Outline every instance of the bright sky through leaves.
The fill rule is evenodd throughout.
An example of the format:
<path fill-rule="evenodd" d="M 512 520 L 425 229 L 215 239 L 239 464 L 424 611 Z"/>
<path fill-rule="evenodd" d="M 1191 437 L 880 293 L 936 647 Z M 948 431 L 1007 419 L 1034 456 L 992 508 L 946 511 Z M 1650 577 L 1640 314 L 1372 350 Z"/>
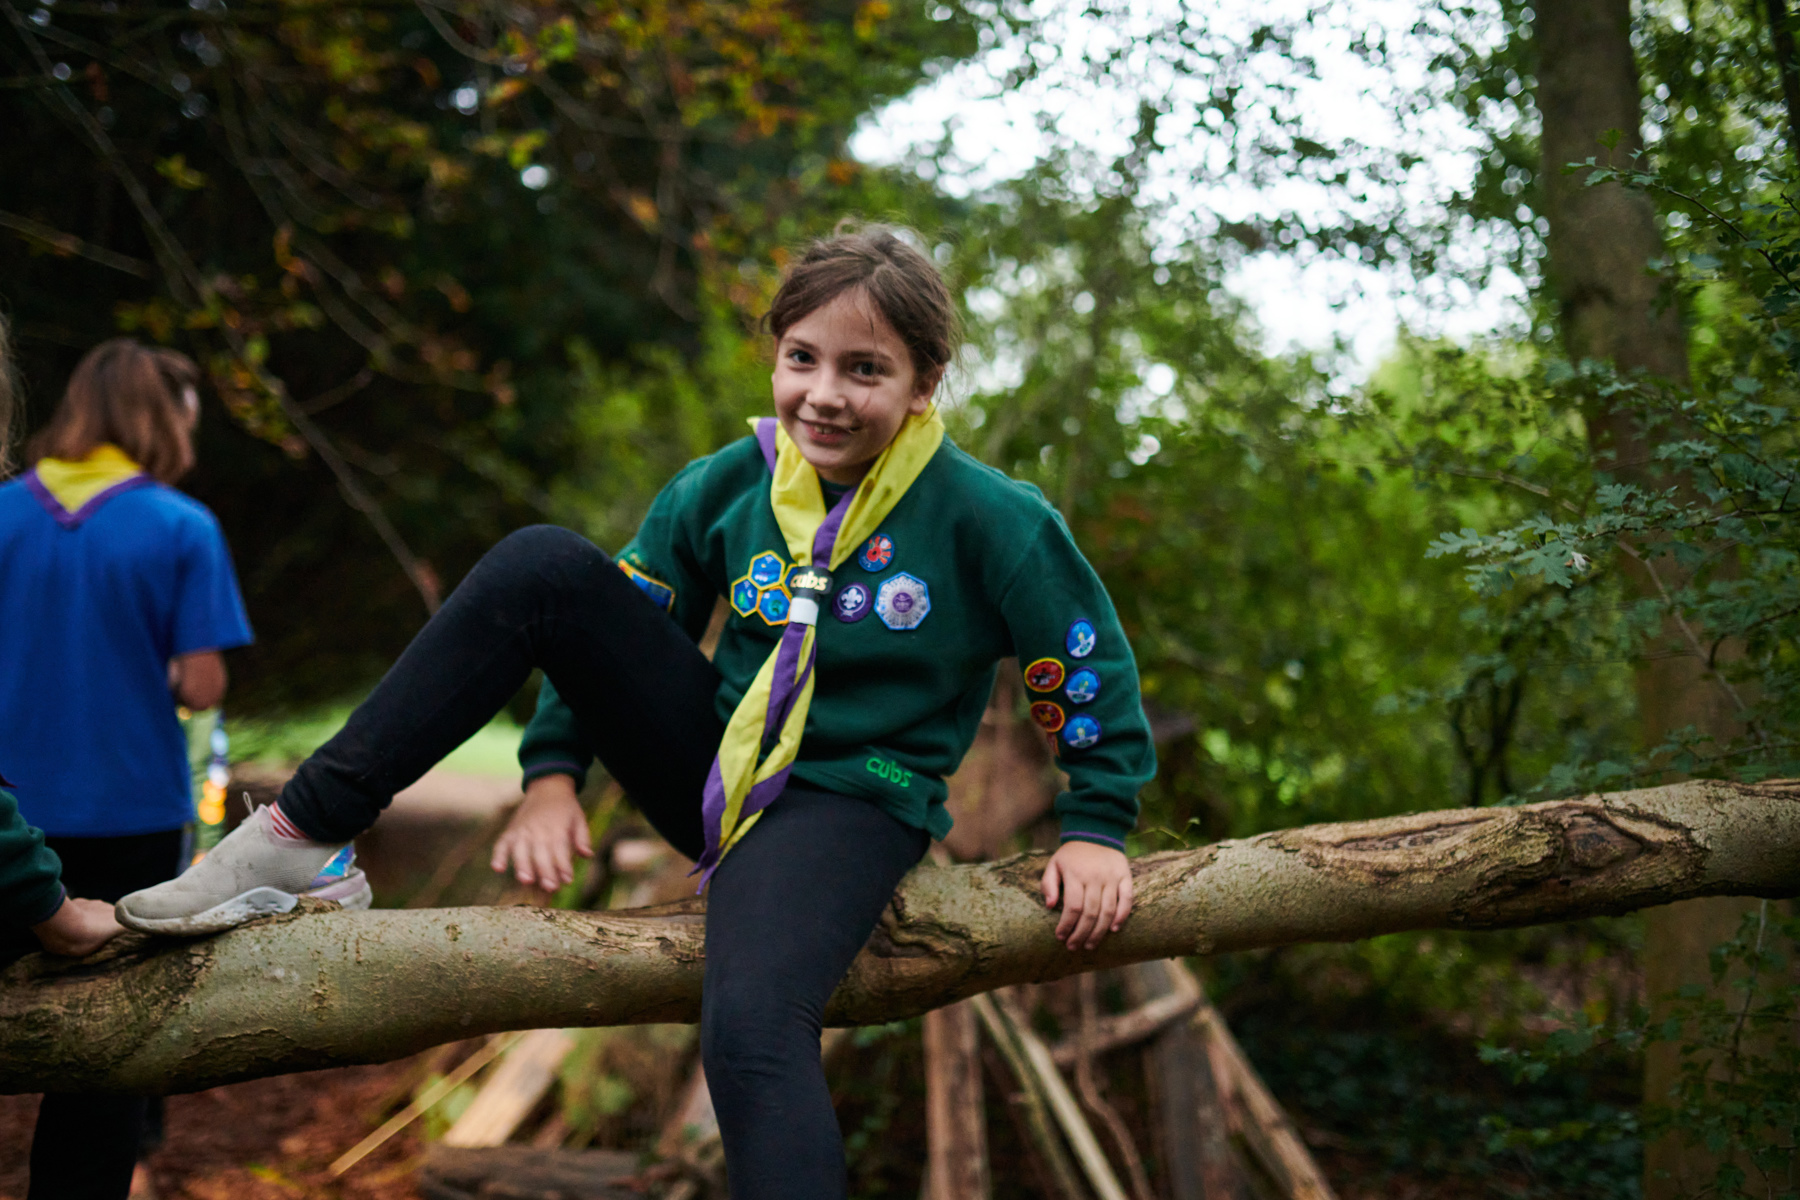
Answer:
<path fill-rule="evenodd" d="M 1042 0 L 1030 10 L 1041 21 L 1038 38 L 1004 38 L 863 122 L 852 148 L 865 161 L 916 164 L 954 195 L 981 191 L 1027 170 L 1038 157 L 1063 148 L 1085 157 L 1095 177 L 1127 147 L 1141 98 L 1163 106 L 1158 153 L 1139 201 L 1159 214 L 1157 226 L 1167 246 L 1217 233 L 1221 225 L 1284 210 L 1310 223 L 1352 208 L 1398 207 L 1416 224 L 1438 218 L 1446 196 L 1469 185 L 1477 138 L 1450 104 L 1417 106 L 1416 97 L 1430 89 L 1428 33 L 1415 34 L 1416 22 L 1435 20 L 1413 0 L 1358 0 L 1324 7 L 1307 26 L 1301 0 L 1226 0 L 1187 12 L 1188 45 L 1179 46 L 1169 31 L 1182 14 L 1177 0 L 1117 1 L 1102 15 L 1071 0 Z M 1231 285 L 1254 304 L 1271 347 L 1327 348 L 1340 337 L 1351 351 L 1346 370 L 1361 377 L 1385 354 L 1398 327 L 1463 339 L 1518 322 L 1524 285 L 1503 269 L 1480 294 L 1456 279 L 1417 280 L 1400 271 L 1316 255 L 1266 252 L 1245 257 L 1231 272 Z M 1333 187 L 1285 164 L 1280 152 L 1247 166 L 1243 148 L 1273 132 L 1278 144 L 1300 136 L 1340 152 L 1335 162 L 1351 168 L 1347 187 Z M 1260 24 L 1293 23 L 1292 46 L 1248 50 Z M 1462 264 L 1497 256 L 1479 229 L 1454 244 Z M 1386 31 L 1387 54 L 1356 53 L 1352 42 L 1372 31 Z M 1422 156 L 1420 164 L 1378 179 L 1400 149 Z M 1225 81 L 1240 86 L 1228 121 L 1213 98 Z"/>

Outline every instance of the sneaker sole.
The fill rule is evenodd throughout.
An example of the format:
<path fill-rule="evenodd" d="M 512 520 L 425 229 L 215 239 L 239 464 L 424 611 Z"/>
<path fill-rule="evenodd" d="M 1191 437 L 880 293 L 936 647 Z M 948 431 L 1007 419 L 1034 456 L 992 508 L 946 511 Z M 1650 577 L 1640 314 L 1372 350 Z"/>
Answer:
<path fill-rule="evenodd" d="M 141 932 L 185 936 L 194 936 L 225 931 L 261 916 L 290 912 L 298 905 L 299 896 L 271 887 L 257 887 L 196 914 L 166 918 L 145 918 L 134 915 L 121 902 L 116 908 L 116 916 L 122 925 Z M 363 873 L 359 870 L 332 884 L 303 894 L 308 898 L 336 901 L 345 911 L 362 911 L 371 908 L 372 892 Z"/>

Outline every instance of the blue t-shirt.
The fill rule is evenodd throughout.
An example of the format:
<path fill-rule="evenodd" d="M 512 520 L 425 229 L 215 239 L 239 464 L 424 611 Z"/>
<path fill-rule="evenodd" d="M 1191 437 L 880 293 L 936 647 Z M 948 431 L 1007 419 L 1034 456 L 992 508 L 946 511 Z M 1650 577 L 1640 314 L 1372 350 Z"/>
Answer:
<path fill-rule="evenodd" d="M 248 645 L 252 635 L 226 544 L 213 514 L 197 501 L 147 478 L 113 490 L 72 517 L 21 478 L 0 486 L 0 752 L 26 819 L 52 836 L 117 836 L 170 830 L 185 825 L 194 815 L 188 751 L 168 681 L 168 663 L 178 655 Z"/>

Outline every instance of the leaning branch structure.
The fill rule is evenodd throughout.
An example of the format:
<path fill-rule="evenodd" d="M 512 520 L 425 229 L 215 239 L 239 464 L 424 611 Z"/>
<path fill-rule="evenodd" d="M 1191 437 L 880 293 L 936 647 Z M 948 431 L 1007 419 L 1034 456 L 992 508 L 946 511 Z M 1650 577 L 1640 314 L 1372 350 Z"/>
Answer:
<path fill-rule="evenodd" d="M 1061 948 L 1037 890 L 1042 855 L 973 866 L 923 865 L 908 878 L 829 1008 L 829 1022 L 862 1025 L 898 1020 L 989 989 L 1141 961 L 1432 928 L 1487 929 L 1567 921 L 1710 895 L 1789 897 L 1800 893 L 1800 784 L 1691 783 L 1512 808 L 1451 810 L 1282 831 L 1134 860 L 1138 907 L 1124 930 L 1090 953 Z M 498 1030 L 696 1020 L 703 966 L 703 909 L 698 902 L 649 910 L 584 914 L 527 907 L 287 914 L 199 942 L 127 937 L 79 964 L 31 955 L 0 975 L 0 1093 L 54 1090 L 171 1092 L 326 1066 L 389 1060 L 450 1040 Z"/>

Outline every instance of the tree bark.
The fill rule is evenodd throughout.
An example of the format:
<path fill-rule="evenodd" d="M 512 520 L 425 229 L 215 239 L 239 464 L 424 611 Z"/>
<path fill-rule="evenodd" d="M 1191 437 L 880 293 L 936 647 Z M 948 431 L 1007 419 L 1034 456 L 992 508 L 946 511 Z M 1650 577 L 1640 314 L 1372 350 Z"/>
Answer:
<path fill-rule="evenodd" d="M 1572 920 L 1709 895 L 1790 896 L 1800 892 L 1800 783 L 1752 785 L 1701 781 L 1520 807 L 1454 810 L 1288 830 L 1133 860 L 1138 906 L 1127 926 L 1090 952 L 1063 949 L 1038 893 L 1041 853 L 971 867 L 923 865 L 909 876 L 827 1009 L 829 1025 L 865 1025 L 905 1018 L 998 987 L 1148 960 L 1430 928 L 1486 929 Z M 497 1030 L 696 1020 L 703 967 L 703 911 L 698 901 L 633 912 L 581 913 L 535 908 L 293 912 L 197 942 L 125 936 L 93 958 L 74 963 L 30 955 L 0 974 L 0 1091 L 182 1092 L 255 1077 L 335 1065 L 391 1060 L 446 1041 Z"/>

